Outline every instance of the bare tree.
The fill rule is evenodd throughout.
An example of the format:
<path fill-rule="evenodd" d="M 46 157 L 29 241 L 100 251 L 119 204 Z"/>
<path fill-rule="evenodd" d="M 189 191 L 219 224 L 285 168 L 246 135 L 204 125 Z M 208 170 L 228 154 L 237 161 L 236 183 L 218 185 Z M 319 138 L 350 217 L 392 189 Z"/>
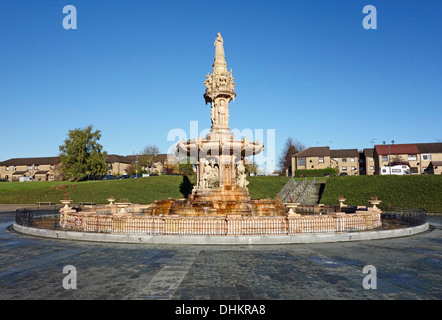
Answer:
<path fill-rule="evenodd" d="M 291 174 L 291 160 L 293 155 L 305 149 L 305 145 L 299 141 L 289 137 L 286 141 L 280 157 L 279 160 L 279 166 L 281 170 L 283 173 L 287 171 L 287 169 L 290 176 Z"/>
<path fill-rule="evenodd" d="M 140 152 L 139 159 L 139 164 L 144 167 L 149 171 L 151 171 L 153 166 L 154 166 L 154 163 L 158 161 L 159 148 L 155 145 L 149 145 L 144 148 L 144 150 Z"/>

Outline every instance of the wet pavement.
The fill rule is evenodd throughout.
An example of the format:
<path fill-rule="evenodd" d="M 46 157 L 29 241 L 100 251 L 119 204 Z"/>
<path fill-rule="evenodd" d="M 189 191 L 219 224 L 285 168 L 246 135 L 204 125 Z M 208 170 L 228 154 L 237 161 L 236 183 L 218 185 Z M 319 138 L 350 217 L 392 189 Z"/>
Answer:
<path fill-rule="evenodd" d="M 79 242 L 32 237 L 7 230 L 14 220 L 15 213 L 0 213 L 0 299 L 15 300 L 32 300 L 37 299 L 60 300 L 76 299 L 85 300 L 95 299 L 136 300 L 140 299 L 197 300 L 285 300 L 302 299 L 317 300 L 342 299 L 346 300 L 361 299 L 424 299 L 437 300 L 442 298 L 442 216 L 428 216 L 428 222 L 433 226 L 427 232 L 409 237 L 381 240 L 338 243 L 252 246 L 213 246 L 122 244 Z M 73 266 L 76 272 L 63 272 L 64 266 Z M 65 289 L 64 284 L 76 284 L 76 289 Z M 371 266 L 369 271 L 363 272 L 365 266 Z"/>

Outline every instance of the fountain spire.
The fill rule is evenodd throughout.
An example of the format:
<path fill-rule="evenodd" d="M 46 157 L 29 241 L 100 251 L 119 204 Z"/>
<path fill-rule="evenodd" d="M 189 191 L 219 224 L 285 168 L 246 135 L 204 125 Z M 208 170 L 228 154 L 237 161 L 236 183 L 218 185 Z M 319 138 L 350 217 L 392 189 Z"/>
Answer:
<path fill-rule="evenodd" d="M 228 119 L 229 121 L 229 111 L 228 107 L 229 103 L 235 99 L 236 95 L 234 90 L 235 86 L 232 71 L 228 71 L 225 57 L 224 46 L 224 41 L 220 33 L 218 33 L 214 43 L 215 49 L 215 57 L 213 65 L 212 74 L 206 75 L 206 79 L 204 82 L 206 89 L 204 94 L 205 102 L 211 104 L 211 114 L 212 130 L 229 130 Z"/>

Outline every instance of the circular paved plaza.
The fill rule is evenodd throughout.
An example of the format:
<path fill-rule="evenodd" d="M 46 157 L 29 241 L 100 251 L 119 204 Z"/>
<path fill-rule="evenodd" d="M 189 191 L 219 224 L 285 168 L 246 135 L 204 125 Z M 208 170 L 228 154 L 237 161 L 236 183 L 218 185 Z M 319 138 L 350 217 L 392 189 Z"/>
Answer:
<path fill-rule="evenodd" d="M 122 244 L 80 242 L 33 237 L 6 230 L 14 222 L 15 212 L 0 213 L 0 299 L 18 300 L 47 299 L 106 299 L 237 300 L 350 299 L 442 299 L 442 216 L 429 216 L 430 230 L 413 236 L 382 240 L 314 244 L 214 246 Z M 65 289 L 65 283 L 75 283 L 77 289 Z M 71 271 L 62 270 L 68 265 Z"/>

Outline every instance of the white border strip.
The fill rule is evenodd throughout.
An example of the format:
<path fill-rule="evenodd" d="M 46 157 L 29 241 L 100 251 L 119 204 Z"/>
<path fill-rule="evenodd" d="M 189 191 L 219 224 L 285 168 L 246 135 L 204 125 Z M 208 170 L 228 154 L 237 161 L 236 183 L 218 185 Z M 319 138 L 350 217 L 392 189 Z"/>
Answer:
<path fill-rule="evenodd" d="M 318 243 L 337 242 L 356 241 L 384 239 L 409 236 L 427 231 L 430 228 L 428 222 L 419 226 L 398 229 L 375 231 L 366 231 L 346 233 L 330 233 L 283 235 L 262 235 L 240 236 L 208 236 L 164 235 L 126 234 L 115 234 L 84 232 L 70 231 L 61 231 L 26 227 L 13 223 L 13 229 L 18 232 L 29 235 L 50 238 L 69 240 L 118 243 L 164 244 L 169 244 L 178 245 L 182 244 L 201 245 L 253 245 L 280 244 L 297 244 Z"/>

